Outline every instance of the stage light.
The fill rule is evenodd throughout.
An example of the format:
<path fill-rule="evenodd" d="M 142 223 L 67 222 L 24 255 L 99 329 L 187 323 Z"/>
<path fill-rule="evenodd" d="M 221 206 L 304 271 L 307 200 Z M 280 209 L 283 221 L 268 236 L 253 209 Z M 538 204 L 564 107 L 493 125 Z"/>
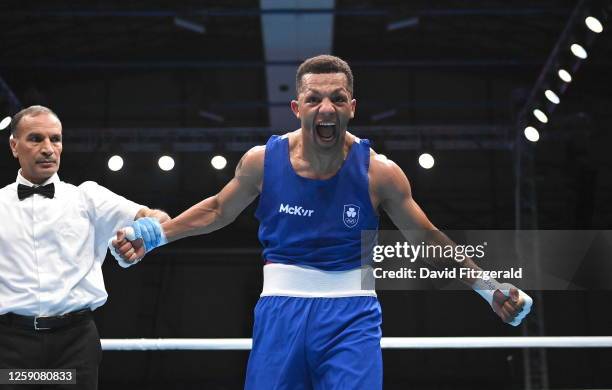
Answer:
<path fill-rule="evenodd" d="M 121 156 L 117 155 L 114 155 L 108 159 L 108 164 L 107 162 L 108 168 L 112 171 L 117 171 L 121 170 L 124 164 L 124 162 Z"/>
<path fill-rule="evenodd" d="M 596 33 L 600 33 L 603 31 L 603 27 L 600 21 L 596 18 L 592 16 L 588 16 L 585 20 L 585 23 L 590 30 Z"/>
<path fill-rule="evenodd" d="M 175 162 L 173 158 L 167 155 L 163 155 L 165 156 L 160 157 L 158 161 L 158 167 L 164 171 L 169 171 L 173 169 L 175 165 Z"/>
<path fill-rule="evenodd" d="M 531 126 L 527 126 L 524 131 L 524 135 L 526 139 L 532 142 L 536 142 L 540 139 L 538 130 Z"/>
<path fill-rule="evenodd" d="M 572 77 L 569 72 L 564 69 L 560 69 L 558 72 L 558 75 L 561 80 L 567 83 L 569 83 L 572 81 Z"/>
<path fill-rule="evenodd" d="M 215 155 L 211 160 L 211 164 L 215 169 L 220 170 L 224 169 L 226 167 L 227 163 L 227 162 L 226 158 L 220 155 Z"/>
<path fill-rule="evenodd" d="M 548 118 L 546 114 L 542 111 L 539 109 L 534 109 L 533 112 L 534 116 L 541 122 L 543 123 L 547 123 L 548 122 Z"/>
<path fill-rule="evenodd" d="M 558 104 L 560 103 L 560 99 L 556 93 L 549 89 L 548 88 L 545 92 L 545 95 L 546 97 L 550 102 L 554 104 Z"/>
<path fill-rule="evenodd" d="M 0 121 L 0 131 L 5 129 L 10 125 L 11 121 L 11 117 L 9 116 L 6 117 Z"/>
<path fill-rule="evenodd" d="M 419 157 L 418 161 L 421 167 L 425 169 L 430 169 L 434 166 L 435 162 L 434 158 L 431 154 L 427 153 L 422 153 Z"/>
<path fill-rule="evenodd" d="M 582 59 L 586 59 L 588 56 L 586 50 L 580 45 L 576 43 L 573 43 L 570 48 L 573 54 L 577 57 Z"/>

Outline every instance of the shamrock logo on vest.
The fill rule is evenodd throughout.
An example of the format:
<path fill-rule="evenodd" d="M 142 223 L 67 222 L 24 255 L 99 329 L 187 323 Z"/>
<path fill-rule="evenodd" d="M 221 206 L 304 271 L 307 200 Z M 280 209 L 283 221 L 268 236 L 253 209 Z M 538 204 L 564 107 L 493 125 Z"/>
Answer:
<path fill-rule="evenodd" d="M 359 220 L 359 214 L 360 210 L 359 206 L 352 204 L 344 205 L 343 212 L 343 222 L 348 228 L 352 228 L 356 226 Z"/>

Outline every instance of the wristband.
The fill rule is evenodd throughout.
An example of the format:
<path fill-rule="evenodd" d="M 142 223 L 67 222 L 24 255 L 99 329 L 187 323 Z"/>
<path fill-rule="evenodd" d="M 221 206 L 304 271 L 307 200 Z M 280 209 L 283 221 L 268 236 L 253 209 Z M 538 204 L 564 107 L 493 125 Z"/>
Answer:
<path fill-rule="evenodd" d="M 508 290 L 503 292 L 502 285 L 494 279 L 490 279 L 486 280 L 479 278 L 473 283 L 472 288 L 480 295 L 491 305 L 493 301 L 494 292 L 499 289 L 501 291 L 507 296 L 509 295 L 509 288 L 505 289 Z"/>
<path fill-rule="evenodd" d="M 134 221 L 130 227 L 126 227 L 124 230 L 126 237 L 129 241 L 134 241 L 142 238 L 146 254 L 147 253 L 154 249 L 167 243 L 168 241 L 159 222 L 156 218 L 146 217 Z"/>
<path fill-rule="evenodd" d="M 523 290 L 518 289 L 519 293 L 519 299 L 523 298 L 522 299 L 524 303 L 523 307 L 521 311 L 510 324 L 514 326 L 518 326 L 521 322 L 529 313 L 531 309 L 533 303 L 533 299 L 528 295 L 522 291 Z"/>

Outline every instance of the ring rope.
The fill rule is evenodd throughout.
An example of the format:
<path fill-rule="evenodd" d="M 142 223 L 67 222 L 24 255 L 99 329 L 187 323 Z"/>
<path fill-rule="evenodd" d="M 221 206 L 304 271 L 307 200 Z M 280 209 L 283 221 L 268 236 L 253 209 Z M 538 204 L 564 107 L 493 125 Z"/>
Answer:
<path fill-rule="evenodd" d="M 548 336 L 546 337 L 382 337 L 381 344 L 382 349 L 462 349 L 485 348 L 612 348 L 612 336 Z M 229 338 L 207 339 L 186 338 L 142 339 L 101 339 L 103 350 L 125 351 L 172 350 L 250 350 L 252 346 L 252 338 Z"/>

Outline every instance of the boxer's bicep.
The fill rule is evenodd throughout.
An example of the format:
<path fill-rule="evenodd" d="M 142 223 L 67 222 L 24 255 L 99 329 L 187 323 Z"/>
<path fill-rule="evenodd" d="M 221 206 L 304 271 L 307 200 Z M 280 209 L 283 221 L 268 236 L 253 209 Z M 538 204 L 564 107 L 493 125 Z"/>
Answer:
<path fill-rule="evenodd" d="M 215 196 L 214 208 L 223 223 L 228 224 L 235 220 L 239 214 L 255 200 L 259 194 L 258 188 L 235 177 Z"/>
<path fill-rule="evenodd" d="M 237 165 L 234 178 L 217 194 L 218 208 L 221 216 L 231 222 L 251 203 L 255 200 L 261 191 L 261 187 L 263 178 L 263 170 L 265 151 L 265 147 L 257 146 L 245 153 Z"/>
<path fill-rule="evenodd" d="M 257 195 L 260 192 L 263 180 L 263 176 L 265 153 L 265 146 L 255 146 L 244 154 L 236 166 L 234 179 L 237 180 L 241 187 L 249 192 L 256 191 Z"/>

